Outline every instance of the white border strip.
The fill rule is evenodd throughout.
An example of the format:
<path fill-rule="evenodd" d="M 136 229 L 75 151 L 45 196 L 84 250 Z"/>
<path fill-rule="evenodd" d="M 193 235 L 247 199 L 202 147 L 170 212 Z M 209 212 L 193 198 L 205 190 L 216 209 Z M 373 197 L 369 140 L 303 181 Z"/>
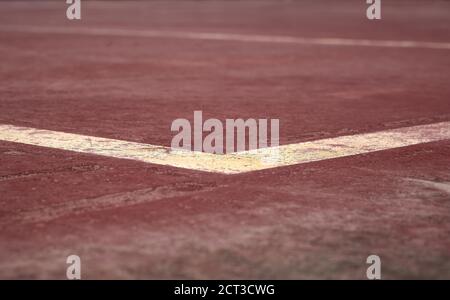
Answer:
<path fill-rule="evenodd" d="M 164 165 L 193 170 L 227 174 L 234 174 L 319 161 L 373 152 L 450 139 L 450 121 L 432 124 L 415 126 L 370 133 L 352 135 L 292 144 L 269 148 L 219 155 L 193 151 L 173 150 L 169 147 L 104 138 L 68 133 L 7 125 L 0 125 L 0 140 L 4 141 L 78 152 L 123 159 L 129 159 L 154 164 Z"/>

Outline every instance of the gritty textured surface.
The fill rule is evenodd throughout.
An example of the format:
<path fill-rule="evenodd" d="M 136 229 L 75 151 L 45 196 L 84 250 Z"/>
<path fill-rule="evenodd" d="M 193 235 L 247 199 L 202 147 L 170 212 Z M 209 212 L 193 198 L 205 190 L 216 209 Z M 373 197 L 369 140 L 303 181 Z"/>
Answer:
<path fill-rule="evenodd" d="M 67 256 L 74 253 L 82 257 L 82 278 L 188 278 L 197 279 L 230 278 L 365 278 L 367 256 L 375 253 L 382 258 L 382 278 L 450 278 L 450 141 L 442 141 L 351 157 L 229 176 L 192 171 L 0 141 L 0 278 L 65 278 Z M 280 118 L 281 144 L 293 143 L 433 123 L 450 121 L 449 51 L 425 49 L 393 49 L 240 43 L 154 38 L 72 36 L 0 31 L 0 123 L 168 146 L 171 140 L 170 123 L 177 118 L 192 118 L 193 110 L 203 110 L 205 118 Z M 332 37 L 383 40 L 411 40 L 449 43 L 449 1 L 390 1 L 383 4 L 383 21 L 376 23 L 365 20 L 365 1 L 319 1 L 105 2 L 85 1 L 82 22 L 76 23 L 65 20 L 65 2 L 17 2 L 0 2 L 1 25 L 97 27 L 298 36 L 315 38 Z"/>

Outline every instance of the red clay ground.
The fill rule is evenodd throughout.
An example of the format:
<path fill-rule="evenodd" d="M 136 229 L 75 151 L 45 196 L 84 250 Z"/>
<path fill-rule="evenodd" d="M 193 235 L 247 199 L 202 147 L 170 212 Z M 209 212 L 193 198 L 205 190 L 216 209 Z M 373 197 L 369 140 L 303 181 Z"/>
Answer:
<path fill-rule="evenodd" d="M 67 256 L 74 253 L 82 257 L 82 278 L 188 278 L 192 279 L 239 278 L 290 279 L 313 278 L 365 278 L 367 256 L 375 253 L 382 258 L 382 278 L 450 278 L 450 140 L 339 159 L 231 176 L 218 175 L 4 142 L 0 143 L 0 278 L 65 278 Z M 46 34 L 0 30 L 0 123 L 62 131 L 170 146 L 172 120 L 183 117 L 192 119 L 193 110 L 203 110 L 205 118 L 280 118 L 281 144 L 450 120 L 450 50 L 328 46 L 155 38 Z M 450 42 L 450 3 L 443 1 L 393 1 L 383 4 L 383 21 L 371 22 L 365 18 L 365 1 L 297 1 L 289 2 L 269 1 L 83 2 L 82 21 L 66 21 L 64 2 L 0 2 L 0 26 L 21 25 L 56 27 L 149 29 L 271 35 Z"/>

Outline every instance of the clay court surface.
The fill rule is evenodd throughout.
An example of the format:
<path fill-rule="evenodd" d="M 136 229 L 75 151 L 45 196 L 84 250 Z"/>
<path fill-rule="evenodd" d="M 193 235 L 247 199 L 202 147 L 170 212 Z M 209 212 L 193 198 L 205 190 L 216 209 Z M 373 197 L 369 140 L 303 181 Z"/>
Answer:
<path fill-rule="evenodd" d="M 366 1 L 82 1 L 82 21 L 67 21 L 65 1 L 0 1 L 0 124 L 40 129 L 169 147 L 173 134 L 169 127 L 175 118 L 193 119 L 193 110 L 202 110 L 205 118 L 279 118 L 281 145 L 439 123 L 450 126 L 450 1 L 383 1 L 381 21 L 366 20 Z M 67 255 L 80 255 L 83 279 L 366 279 L 366 258 L 373 253 L 382 259 L 382 278 L 450 278 L 450 139 L 440 138 L 436 141 L 349 156 L 228 175 L 0 140 L 0 279 L 46 278 L 65 279 Z"/>

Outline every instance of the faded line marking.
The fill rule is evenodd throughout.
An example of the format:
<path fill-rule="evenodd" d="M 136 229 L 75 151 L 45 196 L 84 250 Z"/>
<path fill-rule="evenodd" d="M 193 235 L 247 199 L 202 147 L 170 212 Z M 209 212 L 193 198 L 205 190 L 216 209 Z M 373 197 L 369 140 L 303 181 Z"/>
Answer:
<path fill-rule="evenodd" d="M 46 130 L 13 126 L 14 125 L 0 125 L 0 140 L 31 145 L 118 158 L 135 160 L 154 164 L 165 165 L 194 170 L 227 174 L 234 174 L 305 163 L 337 158 L 409 146 L 419 144 L 450 139 L 450 122 L 442 122 L 432 124 L 401 128 L 371 133 L 351 135 L 292 144 L 222 155 L 191 151 L 179 150 L 173 150 L 168 147 L 96 137 Z"/>
<path fill-rule="evenodd" d="M 405 180 L 418 183 L 428 187 L 436 189 L 444 192 L 448 194 L 450 194 L 450 182 L 438 182 L 420 179 L 410 178 L 406 178 Z"/>
<path fill-rule="evenodd" d="M 199 189 L 189 190 L 189 184 L 183 186 L 184 185 L 170 185 L 127 192 L 106 195 L 94 198 L 89 198 L 81 199 L 54 204 L 17 212 L 8 217 L 2 219 L 0 225 L 3 226 L 20 223 L 24 224 L 50 221 L 62 217 L 69 215 L 77 215 L 89 212 L 94 212 L 103 210 L 130 206 L 183 196 L 187 196 L 193 194 L 198 195 L 199 192 L 208 192 L 224 186 L 204 186 Z"/>
<path fill-rule="evenodd" d="M 57 168 L 40 170 L 32 171 L 20 172 L 20 173 L 4 175 L 0 176 L 0 182 L 5 181 L 19 179 L 32 177 L 40 175 L 44 175 L 53 174 L 61 172 L 85 172 L 94 171 L 101 168 L 99 165 L 93 164 L 83 164 L 81 165 L 65 166 Z"/>
<path fill-rule="evenodd" d="M 3 25 L 0 29 L 0 31 L 9 32 L 42 33 L 69 34 L 100 36 L 134 37 L 153 38 L 172 38 L 198 40 L 232 41 L 243 42 L 271 43 L 286 44 L 312 45 L 333 46 L 352 46 L 375 47 L 400 48 L 420 48 L 433 49 L 450 50 L 450 42 L 436 42 L 400 40 L 374 40 L 362 39 L 340 38 L 312 38 L 288 36 L 274 36 L 246 34 L 220 33 L 194 32 L 189 32 L 166 30 L 155 30 L 108 28 L 72 28 L 32 26 L 21 26 Z"/>

